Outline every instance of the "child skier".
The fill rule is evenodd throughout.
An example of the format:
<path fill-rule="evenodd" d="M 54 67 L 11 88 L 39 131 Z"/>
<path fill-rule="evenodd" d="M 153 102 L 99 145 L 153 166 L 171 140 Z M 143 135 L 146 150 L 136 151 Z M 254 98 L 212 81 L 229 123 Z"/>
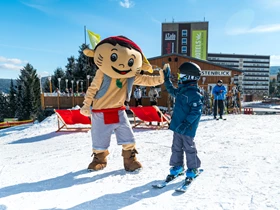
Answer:
<path fill-rule="evenodd" d="M 195 146 L 194 139 L 196 132 L 200 119 L 202 113 L 203 97 L 200 93 L 197 82 L 199 80 L 201 73 L 201 69 L 197 64 L 190 62 L 184 62 L 179 68 L 180 71 L 179 78 L 178 88 L 175 88 L 172 84 L 169 78 L 170 76 L 170 68 L 168 64 L 168 68 L 164 68 L 164 83 L 168 92 L 175 98 L 175 104 L 171 121 L 170 126 L 170 130 L 174 131 L 173 138 L 172 148 L 172 152 L 170 160 L 170 175 L 168 175 L 167 179 L 176 177 L 184 172 L 184 152 L 186 156 L 186 163 L 187 167 L 186 176 L 188 178 L 195 178 L 198 174 L 198 169 L 201 164 L 201 162 L 197 155 L 197 150 Z"/>

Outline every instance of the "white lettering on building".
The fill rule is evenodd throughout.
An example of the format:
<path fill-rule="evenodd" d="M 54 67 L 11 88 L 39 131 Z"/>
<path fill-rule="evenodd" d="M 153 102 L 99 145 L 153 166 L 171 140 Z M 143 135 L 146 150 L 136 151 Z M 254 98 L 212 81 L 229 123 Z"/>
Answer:
<path fill-rule="evenodd" d="M 227 70 L 222 71 L 214 70 L 202 70 L 202 76 L 227 76 L 231 77 L 231 71 L 225 71 Z"/>
<path fill-rule="evenodd" d="M 174 33 L 166 33 L 165 36 L 165 40 L 176 40 L 176 34 Z"/>
<path fill-rule="evenodd" d="M 202 51 L 201 46 L 202 42 L 201 44 L 201 38 L 202 34 L 201 33 L 197 33 L 195 39 L 196 37 L 195 46 L 195 58 L 200 59 L 201 59 L 201 49 Z"/>

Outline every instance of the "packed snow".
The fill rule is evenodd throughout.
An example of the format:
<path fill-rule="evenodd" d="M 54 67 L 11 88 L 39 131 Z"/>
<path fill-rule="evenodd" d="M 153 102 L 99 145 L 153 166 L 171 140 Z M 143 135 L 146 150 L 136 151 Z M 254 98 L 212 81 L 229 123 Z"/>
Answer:
<path fill-rule="evenodd" d="M 122 147 L 116 144 L 115 134 L 112 135 L 108 165 L 104 170 L 93 172 L 87 172 L 86 168 L 91 161 L 91 132 L 57 132 L 57 119 L 54 114 L 40 123 L 9 128 L 0 130 L 0 210 L 115 210 L 119 209 L 128 210 L 132 209 L 201 210 L 280 210 L 280 115 L 249 115 L 239 114 L 235 115 L 226 115 L 227 121 L 213 120 L 211 116 L 202 116 L 195 140 L 204 171 L 192 184 L 184 195 L 173 191 L 185 177 L 183 176 L 163 189 L 153 189 L 152 185 L 165 178 L 169 171 L 169 162 L 173 132 L 166 129 L 159 130 L 153 129 L 134 129 L 139 153 L 137 158 L 143 165 L 143 169 L 138 172 L 126 172 L 123 168 L 123 160 L 121 154 Z"/>

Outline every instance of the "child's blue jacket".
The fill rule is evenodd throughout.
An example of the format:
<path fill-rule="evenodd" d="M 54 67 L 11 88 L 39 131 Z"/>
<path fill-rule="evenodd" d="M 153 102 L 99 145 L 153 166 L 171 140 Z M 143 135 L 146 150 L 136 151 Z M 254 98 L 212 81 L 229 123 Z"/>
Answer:
<path fill-rule="evenodd" d="M 200 94 L 197 82 L 191 82 L 187 84 L 180 84 L 178 88 L 175 88 L 169 79 L 165 77 L 165 81 L 164 83 L 167 90 L 175 99 L 175 104 L 170 125 L 170 130 L 185 135 L 192 137 L 195 137 L 197 128 L 199 123 L 202 112 L 203 96 Z"/>

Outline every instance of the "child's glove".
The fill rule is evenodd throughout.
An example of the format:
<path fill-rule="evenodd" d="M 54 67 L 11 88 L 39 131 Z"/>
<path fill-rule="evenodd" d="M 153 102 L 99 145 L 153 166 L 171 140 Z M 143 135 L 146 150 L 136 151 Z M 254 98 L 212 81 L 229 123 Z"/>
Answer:
<path fill-rule="evenodd" d="M 82 108 L 80 109 L 80 113 L 85 116 L 91 116 L 91 110 L 90 106 L 89 106 L 85 104 L 84 104 Z"/>
<path fill-rule="evenodd" d="M 176 129 L 176 132 L 181 134 L 185 132 L 185 130 L 189 128 L 191 124 L 187 121 L 183 121 Z"/>
<path fill-rule="evenodd" d="M 165 80 L 169 80 L 171 69 L 170 70 L 170 65 L 169 64 L 165 64 L 163 68 L 164 78 Z"/>

